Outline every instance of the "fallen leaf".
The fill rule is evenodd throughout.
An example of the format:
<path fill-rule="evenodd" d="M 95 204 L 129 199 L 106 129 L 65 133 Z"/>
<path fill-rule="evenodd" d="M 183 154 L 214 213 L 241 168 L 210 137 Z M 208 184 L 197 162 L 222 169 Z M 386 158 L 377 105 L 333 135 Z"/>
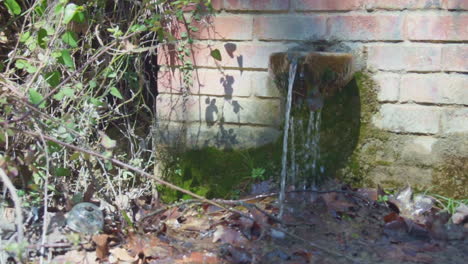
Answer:
<path fill-rule="evenodd" d="M 72 264 L 80 264 L 84 263 L 91 264 L 98 264 L 97 257 L 95 252 L 88 252 L 84 251 L 72 250 L 73 251 L 69 251 L 64 255 L 55 257 L 52 261 L 53 264 L 61 264 L 65 263 Z"/>
<path fill-rule="evenodd" d="M 109 258 L 109 262 L 113 263 L 122 261 L 131 263 L 136 261 L 137 259 L 138 261 L 138 256 L 136 256 L 132 257 L 126 249 L 122 248 L 115 248 L 110 250 L 110 254 L 111 254 Z"/>
<path fill-rule="evenodd" d="M 140 256 L 142 253 L 144 257 L 153 257 L 164 258 L 168 256 L 172 255 L 172 249 L 167 243 L 163 242 L 158 238 L 154 236 L 148 235 L 143 235 L 129 234 L 129 242 L 127 243 L 127 247 L 129 250 L 131 256 Z"/>
<path fill-rule="evenodd" d="M 221 225 L 216 226 L 216 230 L 213 235 L 213 243 L 220 241 L 223 243 L 227 243 L 231 244 L 240 245 L 247 243 L 248 241 L 240 232 Z"/>
<path fill-rule="evenodd" d="M 192 252 L 190 256 L 184 256 L 182 260 L 177 260 L 176 263 L 181 263 L 200 264 L 215 264 L 220 263 L 223 261 L 214 254 L 212 253 Z"/>
<path fill-rule="evenodd" d="M 452 219 L 453 223 L 456 224 L 462 224 L 467 221 L 468 221 L 468 206 L 465 204 L 461 203 L 457 208 L 455 213 L 453 214 Z"/>
<path fill-rule="evenodd" d="M 108 241 L 109 235 L 104 234 L 100 234 L 98 235 L 94 235 L 92 238 L 93 242 L 97 243 L 96 244 L 96 255 L 98 259 L 102 260 L 106 259 L 109 253 Z"/>

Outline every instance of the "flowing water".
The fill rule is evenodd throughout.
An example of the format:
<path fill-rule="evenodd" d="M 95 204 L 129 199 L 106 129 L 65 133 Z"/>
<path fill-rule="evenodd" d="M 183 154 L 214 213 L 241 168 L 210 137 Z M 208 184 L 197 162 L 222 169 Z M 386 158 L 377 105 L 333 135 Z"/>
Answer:
<path fill-rule="evenodd" d="M 315 109 L 310 106 L 306 106 L 307 112 L 305 116 L 303 114 L 304 104 L 307 104 L 307 100 L 296 99 L 293 106 L 293 89 L 297 71 L 298 63 L 297 58 L 291 58 L 291 63 L 289 69 L 289 73 L 287 85 L 287 97 L 285 111 L 285 118 L 283 140 L 282 163 L 279 202 L 280 200 L 280 208 L 279 217 L 283 216 L 285 193 L 287 184 L 296 188 L 301 188 L 305 189 L 310 187 L 315 188 L 316 184 L 323 178 L 326 169 L 320 163 L 320 141 L 321 109 Z M 304 122 L 307 117 L 308 120 L 304 128 Z"/>
<path fill-rule="evenodd" d="M 281 176 L 280 195 L 279 194 L 280 208 L 279 217 L 281 218 L 283 214 L 286 184 L 287 174 L 288 169 L 287 167 L 288 145 L 288 141 L 290 121 L 290 117 L 292 101 L 292 95 L 295 77 L 297 69 L 297 58 L 293 57 L 290 66 L 289 70 L 288 87 L 287 100 L 286 104 L 285 119 L 285 123 L 283 141 L 282 166 Z"/>

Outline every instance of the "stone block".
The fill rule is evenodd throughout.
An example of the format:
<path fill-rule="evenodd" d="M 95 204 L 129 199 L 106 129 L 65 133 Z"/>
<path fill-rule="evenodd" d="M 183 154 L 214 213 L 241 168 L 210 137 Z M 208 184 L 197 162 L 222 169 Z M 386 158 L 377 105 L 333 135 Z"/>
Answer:
<path fill-rule="evenodd" d="M 385 0 L 364 0 L 364 5 L 369 9 L 384 9 L 393 10 L 414 9 L 440 9 L 443 5 L 443 0 Z"/>
<path fill-rule="evenodd" d="M 398 101 L 399 96 L 400 84 L 400 75 L 391 73 L 377 73 L 379 74 L 372 76 L 377 85 L 378 93 L 378 100 L 382 102 L 393 102 Z"/>
<path fill-rule="evenodd" d="M 326 25 L 327 17 L 324 15 L 318 15 L 306 16 L 294 14 L 295 15 L 272 15 L 256 16 L 254 20 L 254 35 L 261 40 L 316 40 L 325 38 L 326 32 Z"/>
<path fill-rule="evenodd" d="M 468 105 L 468 76 L 459 74 L 409 74 L 402 77 L 400 93 L 400 100 L 404 102 L 412 101 L 422 103 L 449 104 L 457 104 Z"/>
<path fill-rule="evenodd" d="M 446 0 L 446 8 L 450 10 L 468 10 L 468 1 L 464 0 Z"/>
<path fill-rule="evenodd" d="M 362 6 L 362 0 L 345 0 L 347 1 L 339 0 L 292 0 L 292 3 L 294 10 L 301 11 L 346 11 L 358 9 Z"/>
<path fill-rule="evenodd" d="M 399 44 L 373 44 L 368 46 L 368 67 L 372 69 L 389 70 L 402 70 L 424 72 L 441 70 L 441 46 L 437 45 L 431 45 L 419 44 L 415 45 Z"/>
<path fill-rule="evenodd" d="M 283 118 L 281 108 L 281 101 L 278 99 L 240 99 L 236 100 L 233 100 L 229 102 L 226 101 L 223 106 L 223 115 L 225 123 L 242 124 L 253 124 L 279 127 Z"/>
<path fill-rule="evenodd" d="M 329 39 L 348 40 L 358 40 L 362 41 L 377 40 L 403 40 L 403 15 L 399 14 L 395 15 L 385 15 L 381 14 L 375 15 L 369 15 L 353 14 L 351 15 L 346 15 L 330 16 L 328 20 L 329 34 Z"/>
<path fill-rule="evenodd" d="M 232 14 L 226 15 L 210 16 L 199 22 L 195 21 L 191 24 L 199 29 L 197 32 L 193 32 L 191 33 L 193 37 L 198 39 L 229 40 L 251 40 L 253 35 L 253 17 L 249 15 L 237 15 Z"/>
<path fill-rule="evenodd" d="M 378 127 L 389 131 L 403 133 L 434 134 L 439 132 L 439 126 L 441 115 L 439 108 L 430 106 L 408 105 L 401 105 L 385 104 L 381 106 L 380 113 L 373 117 L 373 123 Z"/>
<path fill-rule="evenodd" d="M 257 97 L 274 98 L 280 98 L 281 94 L 279 88 L 275 85 L 273 80 L 267 72 L 259 72 L 252 76 L 251 81 L 251 85 L 252 89 Z"/>
<path fill-rule="evenodd" d="M 383 187 L 390 187 L 395 188 L 395 185 L 398 185 L 402 187 L 409 185 L 414 188 L 420 188 L 425 189 L 431 187 L 433 176 L 433 169 L 426 169 L 413 166 L 402 166 L 400 165 L 395 167 L 391 166 L 378 166 L 370 170 L 369 174 L 366 177 L 376 185 L 379 184 Z"/>
<path fill-rule="evenodd" d="M 468 72 L 468 47 L 465 43 L 465 45 L 445 45 L 442 49 L 442 64 L 443 70 L 448 71 L 464 72 Z"/>
<path fill-rule="evenodd" d="M 188 126 L 187 133 L 187 143 L 192 148 L 215 147 L 221 149 L 245 149 L 259 147 L 276 141 L 280 135 L 280 131 L 277 129 L 267 127 L 243 126 L 224 124 L 218 124 L 210 126 L 204 123 L 193 123 Z"/>
<path fill-rule="evenodd" d="M 455 15 L 451 14 L 447 15 L 433 14 L 409 14 L 406 21 L 407 25 L 407 35 L 408 39 L 412 40 L 457 41 L 464 41 L 468 40 L 468 14 L 459 14 Z"/>
<path fill-rule="evenodd" d="M 289 10 L 289 1 L 281 0 L 248 0 L 250 1 L 242 0 L 224 0 L 224 9 L 230 11 L 234 10 L 239 11 L 285 11 Z"/>
<path fill-rule="evenodd" d="M 444 134 L 453 133 L 468 133 L 468 109 L 466 108 L 445 108 L 444 111 L 442 118 L 442 126 L 443 132 Z"/>

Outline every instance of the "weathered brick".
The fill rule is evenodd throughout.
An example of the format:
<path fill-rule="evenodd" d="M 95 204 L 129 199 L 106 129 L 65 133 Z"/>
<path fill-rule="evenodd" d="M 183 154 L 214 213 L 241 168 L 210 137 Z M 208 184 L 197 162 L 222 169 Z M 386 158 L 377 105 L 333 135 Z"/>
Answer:
<path fill-rule="evenodd" d="M 422 103 L 451 104 L 463 104 L 468 105 L 468 76 L 457 74 L 409 74 L 402 77 L 401 84 L 400 99 L 405 102 L 412 101 Z"/>
<path fill-rule="evenodd" d="M 251 11 L 257 11 L 255 10 L 264 11 L 285 11 L 289 10 L 289 0 L 248 0 L 250 1 L 242 0 L 224 0 L 224 9 L 228 10 Z"/>
<path fill-rule="evenodd" d="M 378 100 L 382 102 L 389 101 L 397 101 L 399 97 L 400 81 L 400 75 L 391 73 L 380 73 L 374 76 L 373 77 L 373 78 L 377 85 L 378 93 Z"/>
<path fill-rule="evenodd" d="M 468 1 L 464 0 L 446 0 L 446 8 L 450 10 L 468 10 Z"/>
<path fill-rule="evenodd" d="M 254 124 L 271 126 L 278 127 L 281 123 L 281 104 L 280 100 L 276 99 L 264 99 L 260 100 L 258 99 L 254 100 L 250 99 L 239 99 L 224 103 L 223 112 L 224 121 L 227 123 L 244 124 Z"/>
<path fill-rule="evenodd" d="M 221 72 L 217 70 L 198 69 L 194 73 L 194 82 L 191 91 L 192 94 L 210 95 L 221 96 L 225 97 L 226 99 L 230 99 L 233 97 L 249 97 L 252 93 L 251 82 L 252 76 L 252 72 L 242 72 L 234 70 L 228 70 Z"/>
<path fill-rule="evenodd" d="M 326 16 L 322 15 L 307 16 L 291 15 L 280 16 L 276 15 L 272 16 L 256 16 L 254 22 L 254 34 L 258 39 L 265 40 L 309 40 L 324 39 L 326 32 Z"/>
<path fill-rule="evenodd" d="M 183 84 L 179 70 L 175 69 L 166 69 L 158 72 L 158 93 L 161 94 L 179 94 L 182 92 L 184 84 Z"/>
<path fill-rule="evenodd" d="M 447 45 L 442 48 L 442 62 L 443 70 L 447 71 L 468 72 L 468 45 Z"/>
<path fill-rule="evenodd" d="M 201 39 L 231 40 L 251 40 L 253 33 L 253 20 L 252 16 L 246 15 L 230 15 L 228 16 L 215 16 L 207 17 L 206 19 L 199 22 L 194 22 L 193 25 L 199 29 L 197 32 L 193 32 L 191 33 L 194 38 Z"/>
<path fill-rule="evenodd" d="M 387 70 L 392 70 L 425 71 L 436 71 L 441 69 L 441 46 L 437 45 L 426 45 L 386 44 L 368 45 L 368 67 L 376 69 Z"/>
<path fill-rule="evenodd" d="M 293 8 L 298 11 L 343 11 L 359 9 L 362 5 L 362 0 L 345 0 L 347 1 L 341 0 L 292 0 Z"/>
<path fill-rule="evenodd" d="M 238 68 L 242 69 L 246 68 L 267 69 L 268 67 L 269 56 L 273 53 L 287 50 L 288 46 L 283 44 L 255 43 L 232 43 L 227 43 L 215 44 L 210 46 L 203 44 L 194 45 L 193 51 L 194 57 L 194 65 L 199 66 L 218 67 L 216 66 Z M 210 55 L 211 51 L 217 49 L 221 52 L 222 61 L 217 61 Z"/>
<path fill-rule="evenodd" d="M 209 125 L 204 123 L 193 123 L 187 126 L 187 142 L 190 147 L 215 147 L 223 149 L 242 149 L 258 147 L 275 141 L 280 135 L 280 131 L 274 128 L 266 127 L 247 126 L 245 125 L 241 126 L 237 125 L 223 124 L 218 123 L 213 125 Z"/>
<path fill-rule="evenodd" d="M 410 14 L 407 18 L 407 32 L 409 40 L 432 40 L 457 41 L 468 40 L 468 14 L 452 14 L 448 15 L 430 14 L 418 15 L 420 14 Z"/>
<path fill-rule="evenodd" d="M 281 94 L 278 88 L 274 83 L 272 79 L 267 72 L 259 72 L 254 74 L 251 79 L 251 85 L 252 89 L 255 93 L 255 96 L 259 97 L 274 98 L 278 98 L 282 95 Z"/>
<path fill-rule="evenodd" d="M 468 132 L 468 110 L 467 108 L 463 108 L 451 109 L 447 108 L 444 112 L 442 119 L 442 123 L 443 133 L 464 133 Z"/>
<path fill-rule="evenodd" d="M 380 113 L 374 116 L 373 122 L 377 127 L 394 132 L 413 133 L 434 134 L 439 132 L 440 112 L 437 107 L 413 105 L 401 105 L 385 104 L 380 108 Z"/>
<path fill-rule="evenodd" d="M 385 15 L 381 14 L 377 15 L 356 15 L 346 15 L 332 16 L 328 19 L 328 23 L 330 38 L 334 39 L 349 40 L 402 40 L 403 38 L 402 34 L 403 30 L 403 15 Z"/>
<path fill-rule="evenodd" d="M 441 8 L 443 4 L 443 0 L 363 0 L 365 6 L 369 9 L 390 9 L 394 10 L 411 9 L 436 9 Z"/>
<path fill-rule="evenodd" d="M 184 101 L 182 95 L 165 94 L 161 94 L 157 96 L 156 104 L 157 106 L 157 116 L 158 120 L 169 121 L 185 121 L 185 115 L 183 109 Z"/>

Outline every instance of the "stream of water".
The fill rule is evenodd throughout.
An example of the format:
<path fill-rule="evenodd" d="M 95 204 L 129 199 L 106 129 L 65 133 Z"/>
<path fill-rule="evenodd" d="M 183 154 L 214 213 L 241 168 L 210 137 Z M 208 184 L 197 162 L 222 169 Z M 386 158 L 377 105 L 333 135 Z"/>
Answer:
<path fill-rule="evenodd" d="M 295 187 L 301 187 L 305 189 L 309 187 L 315 188 L 317 183 L 321 180 L 325 172 L 325 168 L 320 163 L 320 129 L 322 113 L 320 108 L 314 111 L 311 106 L 305 131 L 304 130 L 304 123 L 301 117 L 295 118 L 292 114 L 292 108 L 293 90 L 297 69 L 298 59 L 293 57 L 291 60 L 287 85 L 287 97 L 285 109 L 285 118 L 283 139 L 282 162 L 280 189 L 279 199 L 280 205 L 279 217 L 282 217 L 284 210 L 284 204 L 286 188 L 287 183 Z M 301 107 L 297 101 L 298 107 Z M 288 162 L 288 155 L 290 160 Z"/>

